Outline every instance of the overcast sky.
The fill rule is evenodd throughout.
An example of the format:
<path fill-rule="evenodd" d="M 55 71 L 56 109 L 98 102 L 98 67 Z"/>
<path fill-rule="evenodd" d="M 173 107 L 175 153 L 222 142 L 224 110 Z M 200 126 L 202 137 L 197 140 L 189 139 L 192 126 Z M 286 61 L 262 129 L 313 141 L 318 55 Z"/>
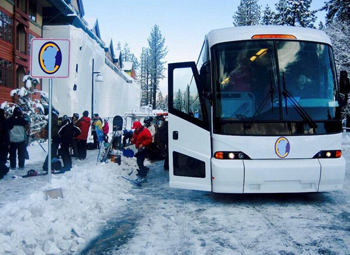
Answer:
<path fill-rule="evenodd" d="M 115 1 L 103 0 L 96 1 L 90 0 L 83 1 L 85 13 L 84 18 L 97 18 L 98 20 L 102 39 L 108 46 L 112 37 L 115 48 L 119 40 L 123 48 L 125 43 L 128 43 L 131 51 L 140 61 L 140 55 L 143 47 L 148 47 L 147 40 L 154 25 L 158 25 L 162 34 L 165 39 L 165 44 L 169 51 L 165 59 L 167 63 L 189 61 L 196 61 L 198 57 L 205 35 L 210 31 L 217 28 L 231 27 L 233 21 L 232 17 L 237 10 L 240 0 L 220 0 L 216 1 L 212 0 L 179 0 L 175 1 L 163 0 L 117 0 Z M 259 0 L 258 4 L 262 6 L 263 11 L 267 3 L 273 9 L 278 0 Z M 325 0 L 313 0 L 311 8 L 313 10 L 317 9 L 323 6 Z M 166 94 L 166 78 L 161 84 L 161 91 Z M 319 16 L 323 22 L 325 13 Z"/>

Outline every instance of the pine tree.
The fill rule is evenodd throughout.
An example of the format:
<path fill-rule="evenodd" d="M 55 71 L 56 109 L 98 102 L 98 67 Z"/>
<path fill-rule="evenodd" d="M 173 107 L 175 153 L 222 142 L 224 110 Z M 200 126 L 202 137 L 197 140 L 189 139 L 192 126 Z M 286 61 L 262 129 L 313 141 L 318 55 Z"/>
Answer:
<path fill-rule="evenodd" d="M 176 96 L 174 102 L 174 108 L 180 111 L 182 111 L 184 109 L 183 104 L 183 98 L 181 90 L 179 89 L 177 93 L 176 92 Z"/>
<path fill-rule="evenodd" d="M 320 10 L 325 10 L 327 11 L 326 18 L 326 23 L 327 25 L 331 23 L 333 22 L 331 21 L 337 21 L 343 23 L 350 24 L 350 0 L 330 0 L 327 2 L 325 2 L 325 6 Z"/>
<path fill-rule="evenodd" d="M 122 51 L 122 58 L 124 62 L 128 62 L 131 61 L 131 55 L 130 48 L 128 44 L 129 43 L 125 43 L 124 47 Z"/>
<path fill-rule="evenodd" d="M 276 5 L 277 14 L 276 15 L 276 24 L 280 25 L 297 26 L 315 28 L 314 23 L 317 18 L 315 14 L 318 11 L 311 11 L 310 8 L 312 0 L 280 0 Z"/>
<path fill-rule="evenodd" d="M 158 25 L 155 25 L 152 29 L 150 35 L 148 39 L 149 46 L 150 68 L 150 72 L 152 91 L 152 98 L 151 102 L 154 110 L 156 107 L 156 93 L 158 89 L 159 81 L 165 78 L 164 72 L 166 71 L 165 64 L 166 62 L 163 60 L 167 54 L 168 50 L 165 46 L 165 39 L 162 35 Z"/>
<path fill-rule="evenodd" d="M 261 14 L 261 10 L 260 12 L 261 6 L 257 5 L 258 0 L 241 0 L 237 10 L 233 17 L 233 25 L 236 26 L 247 26 L 258 25 L 259 23 L 260 18 Z"/>
<path fill-rule="evenodd" d="M 350 30 L 349 26 L 343 23 L 335 22 L 327 25 L 325 29 L 325 31 L 331 39 L 335 57 L 336 68 L 339 73 L 342 70 L 347 71 L 349 75 L 350 73 L 350 40 L 349 42 L 350 34 Z"/>
<path fill-rule="evenodd" d="M 145 106 L 149 104 L 151 102 L 150 99 L 151 97 L 149 89 L 151 83 L 150 82 L 150 67 L 149 60 L 150 58 L 149 53 L 149 49 L 147 48 L 143 48 L 142 51 L 141 56 L 140 75 L 140 81 L 142 94 L 141 99 L 141 106 Z"/>
<path fill-rule="evenodd" d="M 163 95 L 161 91 L 159 91 L 157 98 L 157 109 L 160 109 L 164 111 L 167 111 L 167 107 L 168 109 L 167 105 L 168 101 L 167 103 L 167 97 L 163 97 Z"/>
<path fill-rule="evenodd" d="M 263 12 L 262 23 L 264 25 L 273 25 L 275 24 L 276 16 L 275 18 L 276 14 L 276 13 L 272 11 L 270 7 L 268 6 L 270 5 L 266 5 L 266 6 Z"/>
<path fill-rule="evenodd" d="M 121 51 L 122 49 L 121 48 L 121 44 L 118 40 L 117 47 L 116 49 Z"/>

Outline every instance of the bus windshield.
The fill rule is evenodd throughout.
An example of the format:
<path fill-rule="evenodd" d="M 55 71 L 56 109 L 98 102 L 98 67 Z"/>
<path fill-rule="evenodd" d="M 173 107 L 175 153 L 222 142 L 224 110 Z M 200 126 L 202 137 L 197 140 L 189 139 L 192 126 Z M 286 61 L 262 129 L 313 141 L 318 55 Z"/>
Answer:
<path fill-rule="evenodd" d="M 215 87 L 214 114 L 214 133 L 235 135 L 253 134 L 260 135 L 282 135 L 321 134 L 337 132 L 341 129 L 340 119 L 336 119 L 336 110 L 339 105 L 337 100 L 335 71 L 330 47 L 324 44 L 309 42 L 278 40 L 255 40 L 249 41 L 225 43 L 213 46 L 212 50 Z"/>

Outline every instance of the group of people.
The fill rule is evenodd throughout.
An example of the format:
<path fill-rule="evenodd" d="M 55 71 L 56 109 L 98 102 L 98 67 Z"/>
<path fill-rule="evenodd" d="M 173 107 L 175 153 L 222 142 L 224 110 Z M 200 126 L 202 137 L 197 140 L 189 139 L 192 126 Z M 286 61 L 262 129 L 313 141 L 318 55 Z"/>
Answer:
<path fill-rule="evenodd" d="M 88 111 L 84 111 L 80 119 L 78 113 L 74 113 L 72 117 L 64 116 L 60 119 L 57 111 L 52 111 L 51 118 L 51 151 L 52 165 L 61 157 L 63 164 L 55 165 L 54 170 L 60 170 L 61 172 L 70 171 L 72 167 L 72 156 L 76 157 L 80 160 L 85 160 L 87 153 L 87 143 L 90 126 L 91 127 L 95 142 L 102 141 L 108 141 L 108 136 L 109 128 L 107 118 L 104 122 L 104 126 L 98 114 L 95 114 L 92 122 Z M 27 147 L 29 138 L 30 120 L 18 105 L 13 111 L 12 116 L 8 117 L 4 109 L 0 109 L 0 180 L 11 170 L 24 169 L 25 165 L 25 161 L 28 157 Z M 48 172 L 48 155 L 43 165 L 43 170 Z M 8 155 L 10 160 L 10 167 L 7 166 Z"/>
<path fill-rule="evenodd" d="M 51 152 L 52 158 L 57 158 L 61 157 L 63 162 L 63 167 L 60 172 L 70 171 L 72 167 L 72 156 L 76 157 L 79 160 L 85 160 L 87 155 L 87 143 L 90 127 L 92 128 L 91 132 L 94 138 L 94 142 L 102 141 L 108 137 L 109 128 L 107 120 L 105 120 L 105 125 L 102 126 L 102 121 L 97 113 L 94 114 L 93 120 L 92 122 L 88 111 L 84 111 L 82 116 L 80 119 L 78 113 L 73 114 L 72 118 L 70 118 L 66 115 L 63 116 L 60 124 L 57 114 L 52 114 L 52 132 L 51 139 L 52 137 Z M 48 158 L 46 158 L 43 167 L 44 171 L 48 171 Z"/>
<path fill-rule="evenodd" d="M 70 171 L 72 167 L 72 156 L 77 157 L 80 161 L 86 159 L 87 153 L 87 143 L 90 127 L 94 140 L 93 144 L 98 149 L 101 142 L 108 142 L 108 136 L 109 130 L 108 119 L 102 120 L 96 112 L 91 121 L 88 111 L 84 111 L 81 118 L 78 113 L 74 113 L 72 117 L 64 116 L 60 119 L 57 111 L 52 111 L 51 128 L 51 152 L 52 164 L 51 170 L 60 170 L 61 172 Z M 133 131 L 124 130 L 123 147 L 127 145 L 127 138 L 131 144 L 134 144 L 138 151 L 136 155 L 138 167 L 138 182 L 145 182 L 147 179 L 147 174 L 149 169 L 144 164 L 145 158 L 155 159 L 150 156 L 156 147 L 157 159 L 165 159 L 164 166 L 165 171 L 169 169 L 168 163 L 167 150 L 168 133 L 167 122 L 164 117 L 154 119 L 149 117 L 144 120 L 144 125 L 139 121 L 135 121 L 132 127 Z M 19 169 L 24 169 L 25 165 L 27 140 L 30 121 L 25 116 L 20 107 L 16 107 L 11 117 L 7 118 L 3 109 L 0 109 L 0 179 L 9 172 L 9 168 L 6 164 L 10 154 L 10 167 L 12 170 Z M 53 162 L 57 162 L 60 156 L 64 166 L 53 167 Z M 43 170 L 48 172 L 48 155 L 43 165 Z"/>

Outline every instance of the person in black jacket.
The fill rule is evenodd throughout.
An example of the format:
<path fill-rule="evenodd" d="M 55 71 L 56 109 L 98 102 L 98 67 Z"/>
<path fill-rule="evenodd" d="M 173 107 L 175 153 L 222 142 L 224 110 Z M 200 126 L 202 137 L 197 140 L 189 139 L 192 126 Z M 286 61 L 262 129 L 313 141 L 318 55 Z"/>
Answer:
<path fill-rule="evenodd" d="M 63 162 L 64 167 L 60 170 L 63 172 L 66 171 L 70 171 L 72 167 L 72 160 L 69 151 L 69 149 L 73 141 L 74 140 L 72 139 L 80 134 L 80 130 L 78 127 L 74 126 L 73 121 L 66 115 L 65 114 L 62 118 L 62 125 L 58 132 L 59 135 L 61 139 L 61 155 Z"/>
<path fill-rule="evenodd" d="M 9 131 L 13 128 L 13 124 L 5 117 L 5 113 L 4 109 L 0 109 L 0 179 L 2 179 L 4 175 L 8 174 L 9 169 L 6 165 L 10 142 Z"/>
<path fill-rule="evenodd" d="M 16 162 L 17 150 L 18 152 L 18 165 L 20 170 L 24 168 L 26 152 L 27 128 L 28 130 L 29 123 L 23 116 L 22 109 L 19 107 L 15 107 L 13 114 L 9 120 L 12 123 L 13 127 L 10 131 L 10 165 L 11 169 L 16 169 Z"/>

